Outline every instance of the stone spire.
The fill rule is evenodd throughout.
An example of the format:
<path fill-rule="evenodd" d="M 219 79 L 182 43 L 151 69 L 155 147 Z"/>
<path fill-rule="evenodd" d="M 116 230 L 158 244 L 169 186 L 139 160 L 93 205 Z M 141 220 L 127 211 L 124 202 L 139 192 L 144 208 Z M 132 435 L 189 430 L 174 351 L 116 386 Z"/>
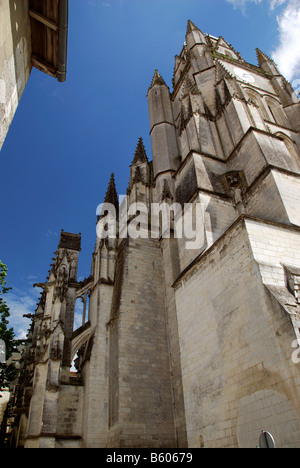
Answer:
<path fill-rule="evenodd" d="M 258 48 L 256 48 L 256 53 L 258 61 L 259 66 L 262 67 L 262 65 L 266 62 L 274 62 L 273 60 Z"/>
<path fill-rule="evenodd" d="M 152 145 L 154 178 L 160 173 L 171 170 L 177 170 L 178 166 L 178 150 L 176 136 L 176 131 L 172 107 L 170 91 L 165 82 L 157 70 L 156 70 L 150 87 L 147 94 L 149 107 L 150 132 Z M 169 147 L 168 142 L 173 142 Z"/>
<path fill-rule="evenodd" d="M 148 163 L 148 159 L 146 153 L 144 145 L 143 140 L 142 138 L 139 138 L 133 161 L 132 160 L 132 165 L 139 163 Z"/>
<path fill-rule="evenodd" d="M 148 91 L 152 89 L 154 85 L 161 85 L 167 86 L 163 78 L 160 74 L 157 69 L 156 69 L 150 86 Z"/>
<path fill-rule="evenodd" d="M 186 44 L 189 50 L 190 49 L 195 45 L 198 44 L 207 45 L 206 43 L 205 36 L 199 28 L 190 20 L 188 20 L 186 34 Z"/>
<path fill-rule="evenodd" d="M 277 65 L 272 58 L 271 58 L 259 49 L 257 47 L 256 51 L 259 67 L 266 73 L 272 76 L 277 77 L 280 75 L 282 76 L 277 66 Z"/>
<path fill-rule="evenodd" d="M 283 106 L 287 108 L 289 106 L 298 103 L 298 99 L 291 85 L 288 81 L 282 74 L 274 60 L 257 48 L 256 50 L 259 66 L 266 74 L 270 76 L 273 85 Z M 288 109 L 288 114 L 291 109 Z"/>
<path fill-rule="evenodd" d="M 117 192 L 115 183 L 114 174 L 112 173 L 104 201 L 104 203 L 110 203 L 114 205 L 117 211 L 118 211 L 119 207 L 119 204 Z"/>
<path fill-rule="evenodd" d="M 199 30 L 199 28 L 190 20 L 188 20 L 187 27 L 186 35 L 187 35 L 193 31 L 197 30 L 198 32 Z"/>

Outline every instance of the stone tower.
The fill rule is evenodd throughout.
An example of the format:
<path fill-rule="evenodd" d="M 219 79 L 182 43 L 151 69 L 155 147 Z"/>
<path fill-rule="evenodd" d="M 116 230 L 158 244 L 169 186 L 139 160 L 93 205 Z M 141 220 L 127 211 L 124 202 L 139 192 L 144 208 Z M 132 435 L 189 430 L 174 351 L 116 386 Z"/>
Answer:
<path fill-rule="evenodd" d="M 51 359 L 51 344 L 41 362 L 32 356 L 40 319 L 53 302 L 53 295 L 61 281 L 55 266 L 44 289 L 43 304 L 37 309 L 24 360 L 38 382 L 27 393 L 24 384 L 20 395 L 27 396 L 28 404 L 16 428 L 16 439 L 26 446 L 131 447 L 256 447 L 262 428 L 271 431 L 279 447 L 300 447 L 300 376 L 295 354 L 300 340 L 300 213 L 300 104 L 291 86 L 280 73 L 275 63 L 258 49 L 258 66 L 247 63 L 225 39 L 204 34 L 189 20 L 184 47 L 175 60 L 172 93 L 157 69 L 148 91 L 150 126 L 153 160 L 149 161 L 141 138 L 131 165 L 126 204 L 118 205 L 114 176 L 110 181 L 105 202 L 113 207 L 117 218 L 114 237 L 97 238 L 90 277 L 81 283 L 74 282 L 70 272 L 67 243 L 55 264 L 67 265 L 64 270 L 65 279 L 51 306 L 57 321 L 61 358 Z M 74 298 L 90 299 L 88 319 L 84 316 L 83 325 L 70 336 L 69 326 L 58 325 L 60 313 L 71 318 Z M 168 237 L 157 218 L 153 228 L 152 205 L 167 204 L 173 214 Z M 191 223 L 198 212 L 194 240 L 187 236 L 185 228 L 178 236 L 180 222 Z M 77 352 L 77 378 L 67 376 L 67 367 Z M 139 224 L 140 236 L 124 235 L 124 228 Z M 67 293 L 70 315 L 62 303 Z M 98 225 L 104 220 L 105 212 L 99 212 Z M 48 325 L 50 343 L 54 330 Z M 140 215 L 143 206 L 147 215 Z"/>

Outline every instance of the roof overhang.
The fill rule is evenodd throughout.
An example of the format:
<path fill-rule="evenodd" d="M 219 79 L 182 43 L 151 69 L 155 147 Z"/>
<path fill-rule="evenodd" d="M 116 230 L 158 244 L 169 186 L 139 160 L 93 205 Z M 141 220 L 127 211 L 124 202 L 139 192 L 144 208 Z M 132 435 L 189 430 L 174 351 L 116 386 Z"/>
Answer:
<path fill-rule="evenodd" d="M 29 13 L 31 25 L 32 65 L 42 71 L 56 78 L 60 82 L 66 81 L 67 61 L 68 31 L 68 0 L 29 0 Z"/>

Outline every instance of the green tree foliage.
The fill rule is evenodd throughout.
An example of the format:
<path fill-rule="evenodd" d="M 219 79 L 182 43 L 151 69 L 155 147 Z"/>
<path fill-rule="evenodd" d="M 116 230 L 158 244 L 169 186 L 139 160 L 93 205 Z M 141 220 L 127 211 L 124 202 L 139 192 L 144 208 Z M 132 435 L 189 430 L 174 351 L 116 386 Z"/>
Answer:
<path fill-rule="evenodd" d="M 10 315 L 8 306 L 4 299 L 4 296 L 11 288 L 6 287 L 7 267 L 0 261 L 0 339 L 3 340 L 6 346 L 6 360 L 8 360 L 16 349 L 18 342 L 15 338 L 15 335 L 13 329 L 8 327 L 9 324 L 8 319 Z M 16 370 L 13 364 L 8 365 L 5 363 L 0 363 L 0 390 L 5 387 L 16 378 Z"/>

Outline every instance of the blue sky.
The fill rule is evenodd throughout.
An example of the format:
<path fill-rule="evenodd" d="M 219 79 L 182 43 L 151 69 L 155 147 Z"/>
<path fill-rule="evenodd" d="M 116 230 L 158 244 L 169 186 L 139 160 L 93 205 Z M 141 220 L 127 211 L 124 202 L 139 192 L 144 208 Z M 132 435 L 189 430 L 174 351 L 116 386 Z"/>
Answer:
<path fill-rule="evenodd" d="M 300 54 L 299 50 L 300 8 L 297 0 L 70 0 L 68 63 L 67 82 L 62 84 L 34 69 L 24 93 L 0 155 L 2 202 L 0 206 L 0 258 L 8 267 L 8 281 L 13 290 L 8 299 L 11 310 L 11 324 L 18 336 L 23 336 L 29 325 L 28 320 L 22 318 L 23 313 L 34 312 L 39 291 L 32 288 L 32 283 L 45 281 L 61 229 L 82 234 L 82 249 L 79 266 L 79 279 L 90 275 L 90 264 L 96 236 L 96 208 L 103 200 L 112 171 L 115 175 L 119 194 L 126 193 L 129 176 L 129 169 L 139 137 L 143 137 L 149 159 L 152 159 L 146 94 L 156 67 L 171 89 L 175 54 L 180 54 L 185 38 L 187 20 L 191 19 L 202 31 L 217 36 L 221 35 L 238 50 L 246 61 L 256 64 L 255 48 L 259 47 L 266 53 L 275 57 L 290 81 L 300 77 Z"/>

